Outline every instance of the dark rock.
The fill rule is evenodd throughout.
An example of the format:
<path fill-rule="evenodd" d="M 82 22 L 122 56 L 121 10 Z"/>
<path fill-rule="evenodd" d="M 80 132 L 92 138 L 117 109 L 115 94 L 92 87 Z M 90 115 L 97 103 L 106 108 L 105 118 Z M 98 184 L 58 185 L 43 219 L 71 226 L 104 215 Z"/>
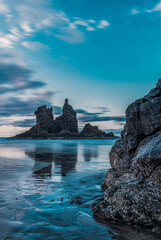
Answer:
<path fill-rule="evenodd" d="M 68 99 L 65 99 L 65 101 L 62 112 L 62 115 L 58 117 L 54 120 L 53 111 L 52 113 L 52 108 L 46 108 L 46 105 L 38 107 L 37 111 L 35 111 L 36 119 L 36 125 L 24 133 L 15 136 L 9 139 L 58 139 L 56 138 L 65 139 L 63 138 L 68 139 L 74 138 L 72 139 L 87 138 L 102 138 L 115 139 L 117 138 L 112 132 L 107 134 L 104 132 L 100 130 L 95 126 L 91 126 L 90 124 L 86 124 L 81 134 L 78 131 L 78 125 L 77 116 L 76 118 L 77 113 L 73 110 L 72 106 L 68 104 Z"/>
<path fill-rule="evenodd" d="M 68 100 L 69 99 L 65 99 L 65 103 L 63 107 L 63 114 L 57 118 L 56 118 L 55 122 L 58 132 L 62 131 L 63 130 L 68 130 L 66 131 L 78 133 L 78 122 L 76 116 L 77 114 L 73 109 L 71 105 L 69 105 Z"/>
<path fill-rule="evenodd" d="M 34 126 L 29 130 L 24 133 L 20 134 L 15 137 L 19 138 L 36 137 L 36 136 L 38 137 L 42 136 L 41 137 L 45 138 L 49 135 L 48 134 L 55 132 L 55 133 L 57 132 L 56 127 L 56 125 L 54 124 L 52 108 L 46 108 L 46 105 L 39 107 L 38 108 L 36 112 L 35 110 L 36 119 L 37 121 L 35 126 Z"/>
<path fill-rule="evenodd" d="M 71 204 L 83 205 L 82 204 L 84 203 L 83 199 L 79 196 L 73 196 L 71 199 Z"/>
<path fill-rule="evenodd" d="M 110 132 L 105 135 L 108 137 L 114 138 L 115 136 L 113 132 Z"/>
<path fill-rule="evenodd" d="M 161 224 L 161 80 L 159 80 L 156 87 L 150 91 L 148 95 L 136 101 L 129 106 L 126 111 L 126 123 L 121 134 L 121 139 L 115 142 L 114 146 L 113 146 L 109 155 L 112 168 L 107 172 L 105 180 L 102 187 L 105 192 L 103 201 L 93 206 L 93 211 L 96 216 L 103 219 L 116 221 L 131 224 L 137 224 L 145 226 L 152 226 L 157 224 Z"/>
<path fill-rule="evenodd" d="M 63 114 L 59 117 L 54 120 L 52 109 L 53 108 L 46 108 L 46 105 L 38 107 L 37 111 L 35 111 L 36 119 L 36 125 L 34 126 L 29 130 L 24 133 L 18 135 L 12 138 L 34 138 L 45 139 L 55 137 L 76 137 L 79 135 L 78 132 L 78 124 L 76 116 L 76 112 L 73 110 L 72 106 L 68 104 L 68 99 L 66 99 L 65 102 L 63 109 Z"/>
<path fill-rule="evenodd" d="M 82 131 L 81 132 L 81 136 L 86 137 L 105 138 L 109 137 L 110 138 L 116 138 L 112 132 L 107 134 L 103 131 L 98 128 L 97 126 L 93 126 L 89 123 L 85 124 L 85 125 Z"/>
<path fill-rule="evenodd" d="M 62 130 L 62 131 L 58 133 L 58 137 L 62 137 L 67 138 L 65 137 L 70 138 L 70 137 L 73 138 L 71 137 L 78 138 L 80 137 L 79 133 L 73 132 L 71 132 L 67 130 Z"/>

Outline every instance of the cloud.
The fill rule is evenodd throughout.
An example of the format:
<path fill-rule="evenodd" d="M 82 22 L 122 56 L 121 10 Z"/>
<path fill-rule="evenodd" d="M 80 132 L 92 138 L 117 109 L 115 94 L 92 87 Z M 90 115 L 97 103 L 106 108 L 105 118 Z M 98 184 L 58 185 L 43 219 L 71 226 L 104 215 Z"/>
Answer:
<path fill-rule="evenodd" d="M 103 29 L 110 26 L 110 23 L 109 22 L 105 20 L 101 20 L 97 26 L 97 28 L 102 29 Z"/>
<path fill-rule="evenodd" d="M 0 35 L 0 48 L 13 48 L 13 42 L 9 39 Z"/>
<path fill-rule="evenodd" d="M 107 112 L 107 108 L 103 107 L 100 107 L 100 112 L 89 112 L 83 109 L 78 109 L 74 110 L 78 113 L 78 118 L 80 122 L 84 123 L 89 122 L 95 122 L 110 121 L 121 122 L 125 122 L 125 117 L 123 116 L 109 116 L 103 115 Z"/>
<path fill-rule="evenodd" d="M 13 48 L 15 43 L 16 41 L 17 43 L 20 39 L 24 38 L 23 37 L 17 28 L 12 28 L 10 29 L 8 34 L 2 34 L 4 33 L 0 32 L 0 48 Z"/>
<path fill-rule="evenodd" d="M 0 95 L 1 99 L 0 104 L 0 117 L 21 116 L 33 116 L 34 111 L 38 106 L 46 104 L 47 105 L 51 105 L 51 98 L 57 93 L 53 91 L 41 90 L 41 88 L 46 86 L 45 82 L 38 80 L 36 81 L 33 77 L 34 71 L 23 64 L 19 65 L 17 64 L 11 63 L 10 57 L 9 53 L 7 56 L 5 53 L 0 55 L 0 59 L 5 59 L 9 61 L 0 62 Z M 6 121 L 3 123 L 6 124 Z M 12 55 L 11 59 L 13 59 Z"/>
<path fill-rule="evenodd" d="M 11 96 L 7 97 L 3 97 L 3 101 L 1 102 L 0 103 L 0 116 L 6 117 L 7 116 L 33 116 L 34 111 L 38 108 L 37 107 L 45 104 L 49 106 L 51 106 L 51 100 L 50 102 L 51 97 L 54 93 L 55 92 L 43 91 L 42 92 L 38 92 L 36 96 L 30 96 L 30 97 L 26 99 L 22 97 L 17 97 Z M 45 95 L 45 99 L 44 97 Z"/>
<path fill-rule="evenodd" d="M 161 11 L 161 1 L 151 10 L 154 11 Z"/>
<path fill-rule="evenodd" d="M 35 125 L 36 121 L 35 119 L 23 119 L 25 120 L 18 121 L 14 121 L 10 122 L 10 125 L 17 127 L 30 127 L 34 125 Z"/>
<path fill-rule="evenodd" d="M 96 29 L 94 27 L 89 24 L 92 24 L 90 23 L 95 24 L 95 20 L 88 20 L 81 19 L 74 21 L 71 25 L 72 28 L 77 29 L 77 26 L 82 26 L 86 28 L 86 31 L 93 31 Z"/>
<path fill-rule="evenodd" d="M 100 111 L 102 112 L 98 112 L 92 113 L 87 111 L 83 109 L 75 109 L 75 111 L 79 114 L 83 114 L 85 116 L 95 116 L 100 115 L 104 112 Z"/>
<path fill-rule="evenodd" d="M 0 14 L 2 14 L 6 15 L 10 14 L 10 10 L 7 4 L 2 0 L 0 0 Z"/>
<path fill-rule="evenodd" d="M 96 23 L 96 21 L 92 19 L 91 20 L 87 20 L 87 22 L 92 23 Z"/>
<path fill-rule="evenodd" d="M 152 9 L 146 9 L 145 11 L 149 13 L 156 12 L 161 12 L 161 0 L 159 3 L 158 1 L 158 5 L 157 3 Z"/>
<path fill-rule="evenodd" d="M 95 122 L 110 121 L 121 122 L 125 122 L 125 117 L 123 116 L 99 116 L 96 114 L 97 115 L 89 116 L 85 116 L 79 117 L 79 120 L 82 122 Z"/>
<path fill-rule="evenodd" d="M 136 15 L 140 13 L 139 9 L 138 11 L 137 8 L 133 8 L 135 9 L 131 9 L 130 13 L 131 11 L 131 15 Z"/>
<path fill-rule="evenodd" d="M 87 108 L 96 109 L 100 111 L 102 112 L 100 113 L 106 113 L 111 111 L 106 107 L 101 107 L 93 106 L 95 107 L 91 106 L 86 106 Z"/>
<path fill-rule="evenodd" d="M 83 33 L 79 30 L 78 29 L 70 28 L 62 27 L 64 28 L 61 28 L 59 32 L 61 33 L 55 33 L 52 35 L 64 41 L 72 44 L 76 44 L 81 43 L 85 41 L 85 38 L 84 33 Z"/>
<path fill-rule="evenodd" d="M 0 48 L 14 48 L 17 43 L 24 39 L 22 45 L 26 47 L 31 50 L 35 50 L 34 44 L 36 45 L 36 49 L 45 44 L 42 43 L 36 43 L 29 41 L 29 38 L 34 36 L 38 33 L 53 36 L 66 42 L 73 44 L 78 44 L 84 42 L 86 38 L 85 35 L 85 31 L 93 31 L 97 28 L 103 29 L 110 25 L 106 20 L 101 20 L 98 25 L 94 19 L 84 19 L 76 17 L 70 18 L 65 12 L 58 10 L 54 9 L 51 4 L 47 1 L 39 0 L 29 1 L 25 0 L 19 1 L 15 0 L 14 6 L 9 0 L 8 2 L 8 6 L 0 0 L 0 15 L 2 11 L 6 19 L 4 26 L 3 32 L 0 33 Z"/>
<path fill-rule="evenodd" d="M 41 81 L 37 81 L 32 79 L 33 71 L 31 69 L 21 66 L 15 64 L 5 63 L 0 62 L 0 84 L 1 94 L 3 94 L 9 92 L 16 92 L 22 90 L 33 89 L 43 87 L 46 85 L 45 83 Z"/>
<path fill-rule="evenodd" d="M 96 21 L 92 19 L 93 20 L 87 20 L 79 18 L 75 18 L 77 17 L 73 18 L 77 20 L 73 22 L 72 21 L 71 26 L 72 28 L 77 29 L 78 26 L 82 26 L 86 28 L 86 31 L 95 31 L 97 27 L 98 28 L 100 29 L 104 29 L 109 26 L 110 26 L 110 23 L 109 22 L 105 20 L 101 20 L 98 25 L 97 23 L 96 25 Z"/>
<path fill-rule="evenodd" d="M 27 48 L 31 50 L 35 50 L 44 49 L 50 48 L 46 45 L 36 41 L 34 42 L 29 41 L 25 41 L 21 43 L 23 44 L 22 45 Z"/>

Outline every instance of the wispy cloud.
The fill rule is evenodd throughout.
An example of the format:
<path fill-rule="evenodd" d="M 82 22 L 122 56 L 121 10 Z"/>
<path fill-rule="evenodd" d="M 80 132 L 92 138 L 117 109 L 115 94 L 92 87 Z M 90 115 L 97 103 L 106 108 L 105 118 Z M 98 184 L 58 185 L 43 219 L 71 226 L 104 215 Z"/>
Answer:
<path fill-rule="evenodd" d="M 31 89 L 39 88 L 45 86 L 45 83 L 41 81 L 37 81 L 32 79 L 33 72 L 34 71 L 30 69 L 25 67 L 14 64 L 0 62 L 0 84 L 1 94 L 7 93 L 10 92 L 16 92 L 24 90 Z"/>
<path fill-rule="evenodd" d="M 136 8 L 132 9 L 131 8 L 130 14 L 132 15 L 136 15 L 140 13 L 140 11 Z"/>
<path fill-rule="evenodd" d="M 101 20 L 97 26 L 97 28 L 101 29 L 105 29 L 105 28 L 110 26 L 110 23 L 109 22 L 105 20 Z"/>
<path fill-rule="evenodd" d="M 161 12 L 161 0 L 159 3 L 158 1 L 158 5 L 157 3 L 152 9 L 146 9 L 145 11 L 149 13 L 156 12 Z"/>
<path fill-rule="evenodd" d="M 96 115 L 92 116 L 85 116 L 79 117 L 79 120 L 82 122 L 99 122 L 110 121 L 121 122 L 125 122 L 125 117 L 123 116 L 101 116 Z"/>
<path fill-rule="evenodd" d="M 100 111 L 98 112 L 89 112 L 83 109 L 76 109 L 76 111 L 78 114 L 78 118 L 81 123 L 94 122 L 99 122 L 110 121 L 121 122 L 125 122 L 125 116 L 106 116 L 108 115 L 104 113 L 107 113 L 107 108 L 103 107 L 101 108 L 100 106 Z"/>
<path fill-rule="evenodd" d="M 4 33 L 0 32 L 0 48 L 13 48 L 16 41 L 17 43 L 21 38 L 22 40 L 23 36 L 19 31 L 17 28 L 11 28 L 10 30 L 9 28 L 9 33 L 7 34 L 2 34 Z"/>
<path fill-rule="evenodd" d="M 4 117 L 27 116 L 33 116 L 33 113 L 38 106 L 46 104 L 48 105 L 52 105 L 52 98 L 56 92 L 52 91 L 45 90 L 44 87 L 47 85 L 43 81 L 34 79 L 34 71 L 21 62 L 21 60 L 18 60 L 18 56 L 14 56 L 4 53 L 0 55 L 0 59 L 5 59 L 0 61 L 0 100 L 1 98 L 0 105 L 0 116 L 4 118 Z M 13 59 L 17 59 L 17 63 L 13 63 Z M 6 120 L 3 124 L 7 124 Z M 14 123 L 14 127 L 15 125 L 17 123 Z M 8 122 L 10 124 L 12 122 Z"/>
<path fill-rule="evenodd" d="M 0 14 L 3 14 L 7 16 L 10 16 L 10 12 L 11 12 L 8 5 L 4 2 L 6 1 L 0 0 Z"/>
<path fill-rule="evenodd" d="M 45 49 L 50 48 L 48 46 L 39 42 L 35 41 L 34 42 L 30 41 L 25 41 L 21 43 L 23 44 L 22 45 L 27 48 L 31 50 L 35 50 L 33 51 L 41 49 Z"/>
<path fill-rule="evenodd" d="M 16 1 L 14 6 L 10 1 L 6 0 L 7 1 L 0 0 L 0 15 L 3 14 L 5 19 L 5 24 L 4 29 L 6 30 L 0 33 L 0 47 L 7 48 L 13 48 L 16 43 L 24 39 L 23 46 L 24 46 L 31 50 L 34 50 L 33 44 L 31 45 L 29 38 L 35 35 L 40 32 L 44 34 L 53 36 L 67 42 L 72 44 L 81 43 L 85 41 L 85 31 L 93 31 L 98 28 L 103 29 L 110 25 L 108 21 L 102 20 L 98 23 L 93 19 L 84 19 L 75 17 L 71 19 L 65 12 L 54 9 L 51 5 L 48 4 L 48 1 L 38 0 L 30 1 L 24 0 L 20 1 Z"/>

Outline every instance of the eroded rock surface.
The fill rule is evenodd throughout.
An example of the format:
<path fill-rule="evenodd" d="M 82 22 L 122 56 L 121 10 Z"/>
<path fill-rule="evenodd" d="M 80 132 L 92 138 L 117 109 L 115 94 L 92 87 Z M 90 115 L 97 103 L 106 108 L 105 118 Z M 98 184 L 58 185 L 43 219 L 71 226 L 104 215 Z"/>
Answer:
<path fill-rule="evenodd" d="M 16 138 L 28 138 L 33 137 L 33 138 L 37 136 L 45 137 L 49 134 L 54 133 L 52 132 L 57 133 L 57 131 L 56 126 L 54 122 L 54 118 L 52 110 L 52 108 L 47 108 L 45 104 L 44 106 L 38 107 L 37 111 L 34 112 L 34 113 L 36 116 L 36 125 L 35 125 L 30 129 L 24 133 L 17 135 Z"/>
<path fill-rule="evenodd" d="M 63 108 L 63 114 L 54 120 L 54 118 L 52 108 L 47 108 L 46 105 L 39 107 L 38 108 L 36 112 L 35 110 L 36 120 L 36 125 L 31 128 L 30 130 L 16 136 L 14 137 L 19 138 L 39 138 L 60 137 L 64 137 L 77 136 L 78 132 L 78 122 L 76 117 L 76 113 L 73 109 L 71 105 L 69 105 L 68 100 L 69 99 L 66 99 Z"/>
<path fill-rule="evenodd" d="M 90 124 L 86 124 L 81 134 L 78 131 L 78 127 L 77 114 L 74 110 L 72 106 L 69 104 L 68 99 L 65 99 L 65 102 L 62 111 L 62 115 L 58 117 L 54 120 L 54 117 L 52 108 L 47 108 L 46 105 L 38 107 L 37 111 L 35 111 L 36 119 L 36 124 L 30 129 L 24 133 L 15 136 L 10 139 L 32 139 L 30 138 L 37 139 L 67 139 L 96 138 L 102 138 L 113 139 L 117 138 L 112 132 L 107 134 L 104 132 L 100 130 L 95 126 L 91 126 Z"/>
<path fill-rule="evenodd" d="M 93 205 L 93 213 L 100 218 L 107 220 L 112 220 L 129 224 L 137 224 L 147 226 L 152 226 L 157 224 L 161 224 L 161 80 L 159 80 L 155 88 L 150 91 L 146 96 L 136 101 L 129 106 L 126 111 L 126 123 L 122 132 L 120 140 L 116 141 L 109 154 L 111 166 L 112 168 L 107 172 L 105 180 L 101 187 L 105 190 L 104 199 L 102 202 Z"/>
<path fill-rule="evenodd" d="M 116 138 L 112 132 L 108 133 L 105 132 L 101 130 L 96 126 L 93 126 L 89 123 L 85 124 L 85 125 L 81 132 L 81 136 L 84 137 L 100 138 L 108 138 L 108 137 L 112 139 L 115 139 Z"/>
<path fill-rule="evenodd" d="M 65 103 L 63 107 L 63 114 L 57 118 L 56 117 L 55 123 L 57 127 L 58 132 L 62 131 L 63 130 L 70 131 L 68 132 L 78 133 L 78 122 L 76 116 L 77 114 L 73 109 L 71 105 L 69 105 L 68 100 L 69 99 L 65 99 Z"/>

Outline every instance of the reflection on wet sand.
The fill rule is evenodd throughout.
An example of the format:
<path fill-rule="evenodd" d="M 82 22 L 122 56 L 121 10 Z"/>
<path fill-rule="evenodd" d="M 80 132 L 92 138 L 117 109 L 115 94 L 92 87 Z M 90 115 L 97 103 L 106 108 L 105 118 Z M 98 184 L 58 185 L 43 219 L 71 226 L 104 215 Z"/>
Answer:
<path fill-rule="evenodd" d="M 89 161 L 93 158 L 98 158 L 99 154 L 98 147 L 97 145 L 92 145 L 94 146 L 89 147 L 91 148 L 84 146 L 83 153 L 84 159 L 85 161 Z"/>
<path fill-rule="evenodd" d="M 64 144 L 59 150 L 55 151 L 51 148 L 43 148 L 37 147 L 32 151 L 25 151 L 26 155 L 35 160 L 35 162 L 33 174 L 37 175 L 36 176 L 36 177 L 45 178 L 46 176 L 51 177 L 52 175 L 52 164 L 54 161 L 54 165 L 59 169 L 60 169 L 61 176 L 66 176 L 67 173 L 74 170 L 76 165 L 78 156 L 77 145 L 73 145 L 72 148 L 67 148 Z"/>

